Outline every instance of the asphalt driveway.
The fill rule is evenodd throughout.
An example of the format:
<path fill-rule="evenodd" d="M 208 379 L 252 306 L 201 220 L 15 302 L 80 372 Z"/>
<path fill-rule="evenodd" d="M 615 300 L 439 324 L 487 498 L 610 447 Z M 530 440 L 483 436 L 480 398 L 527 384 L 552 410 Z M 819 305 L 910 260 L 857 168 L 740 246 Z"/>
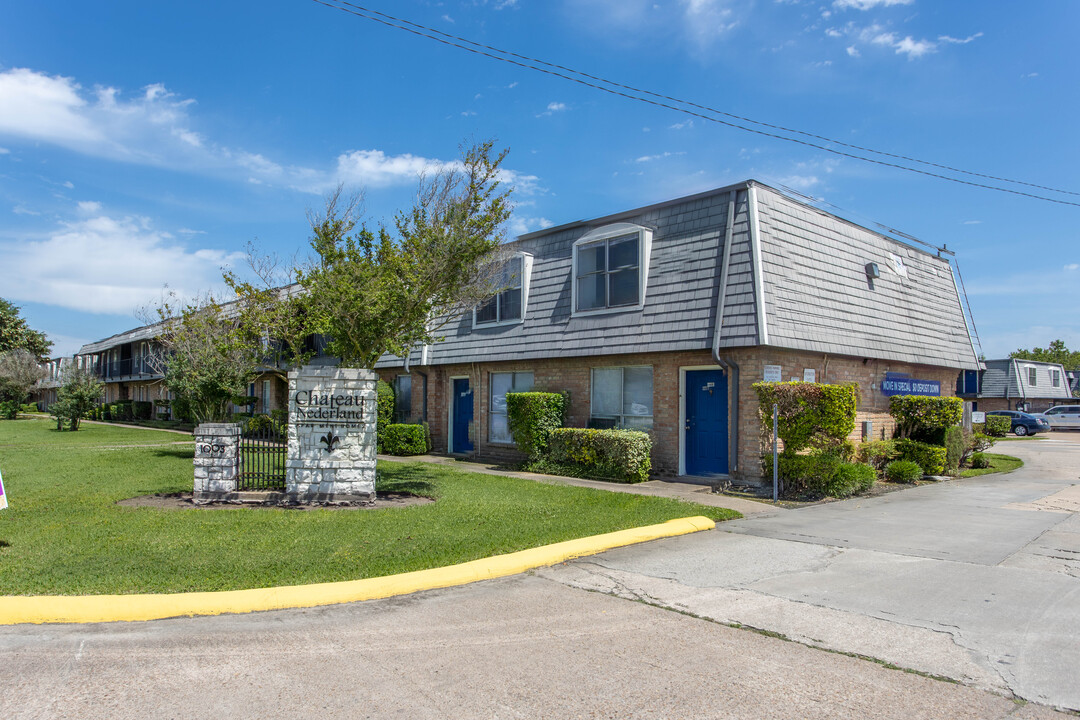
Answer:
<path fill-rule="evenodd" d="M 1034 440 L 1000 442 L 994 451 L 1020 456 L 1026 465 L 1014 473 L 950 481 L 871 498 L 842 501 L 723 524 L 717 531 L 624 549 L 543 571 L 544 576 L 574 586 L 640 599 L 728 623 L 736 623 L 775 632 L 809 645 L 854 653 L 1058 707 L 1080 710 L 1080 484 L 1080 433 L 1057 432 Z"/>

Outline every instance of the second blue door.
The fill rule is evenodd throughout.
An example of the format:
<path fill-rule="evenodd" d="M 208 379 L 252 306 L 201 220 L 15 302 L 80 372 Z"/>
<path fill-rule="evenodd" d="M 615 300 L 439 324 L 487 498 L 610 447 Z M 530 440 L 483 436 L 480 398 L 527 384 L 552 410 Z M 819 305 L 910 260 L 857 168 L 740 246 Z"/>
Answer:
<path fill-rule="evenodd" d="M 452 442 L 451 453 L 469 453 L 473 451 L 473 444 L 469 437 L 469 429 L 473 419 L 473 395 L 468 378 L 460 378 L 452 380 Z"/>
<path fill-rule="evenodd" d="M 728 474 L 728 417 L 727 384 L 723 370 L 686 371 L 685 387 L 686 393 L 686 417 L 684 423 L 686 460 L 685 472 L 689 475 Z"/>

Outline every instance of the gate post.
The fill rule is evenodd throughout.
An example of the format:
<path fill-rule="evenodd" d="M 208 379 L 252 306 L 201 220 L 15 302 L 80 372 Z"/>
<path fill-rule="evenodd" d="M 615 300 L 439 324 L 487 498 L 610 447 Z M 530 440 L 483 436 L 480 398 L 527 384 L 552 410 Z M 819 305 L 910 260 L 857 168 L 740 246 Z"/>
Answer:
<path fill-rule="evenodd" d="M 239 444 L 241 429 L 240 424 L 230 423 L 202 423 L 195 430 L 194 486 L 193 503 L 203 503 L 230 499 L 235 496 L 240 463 Z"/>

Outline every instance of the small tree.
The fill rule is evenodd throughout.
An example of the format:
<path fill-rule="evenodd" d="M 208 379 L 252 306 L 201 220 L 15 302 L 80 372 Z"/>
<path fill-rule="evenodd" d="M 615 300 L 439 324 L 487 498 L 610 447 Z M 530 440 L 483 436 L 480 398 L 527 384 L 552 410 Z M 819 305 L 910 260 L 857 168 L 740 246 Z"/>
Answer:
<path fill-rule="evenodd" d="M 161 332 L 157 339 L 160 346 L 149 361 L 163 375 L 165 385 L 176 395 L 179 405 L 187 408 L 194 422 L 227 422 L 230 418 L 230 406 L 236 398 L 247 395 L 248 386 L 257 375 L 259 364 L 258 350 L 247 343 L 234 318 L 227 316 L 221 304 L 211 296 L 182 306 L 176 306 L 175 296 L 170 296 L 157 311 L 161 319 Z"/>
<path fill-rule="evenodd" d="M 81 420 L 87 418 L 102 397 L 104 385 L 96 376 L 86 370 L 76 367 L 72 367 L 64 371 L 62 386 L 57 391 L 57 401 L 50 406 L 50 413 L 56 417 L 59 430 L 63 430 L 63 422 L 67 421 L 70 430 L 77 431 Z"/>
<path fill-rule="evenodd" d="M 899 395 L 890 397 L 890 413 L 897 422 L 897 436 L 901 438 L 911 438 L 940 445 L 944 444 L 945 431 L 950 427 L 960 424 L 963 416 L 963 401 L 956 397 L 938 397 L 907 395 Z"/>
<path fill-rule="evenodd" d="M 384 225 L 375 230 L 361 224 L 357 231 L 356 202 L 343 202 L 340 190 L 328 199 L 325 214 L 310 218 L 316 261 L 298 271 L 297 278 L 305 292 L 301 297 L 312 330 L 329 336 L 328 352 L 341 358 L 343 365 L 370 368 L 385 352 L 403 356 L 414 344 L 432 342 L 444 324 L 490 295 L 500 268 L 497 263 L 504 224 L 510 215 L 509 192 L 499 190 L 499 167 L 507 152 L 492 155 L 492 143 L 485 142 L 465 150 L 459 164 L 422 181 L 417 199 L 411 211 L 396 214 L 393 235 Z"/>
<path fill-rule="evenodd" d="M 47 373 L 41 366 L 37 357 L 27 349 L 19 348 L 0 352 L 0 402 L 21 404 L 25 400 L 36 383 L 45 377 Z"/>

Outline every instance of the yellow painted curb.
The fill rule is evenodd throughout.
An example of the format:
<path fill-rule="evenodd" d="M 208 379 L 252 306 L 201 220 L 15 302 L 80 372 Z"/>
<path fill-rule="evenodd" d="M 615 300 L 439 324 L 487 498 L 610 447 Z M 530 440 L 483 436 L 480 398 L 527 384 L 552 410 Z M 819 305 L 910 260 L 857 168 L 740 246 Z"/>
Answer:
<path fill-rule="evenodd" d="M 627 545 L 715 528 L 715 523 L 705 517 L 695 516 L 653 525 L 578 539 L 449 566 L 384 577 L 340 582 L 216 592 L 79 596 L 0 596 L 0 625 L 28 623 L 80 623 L 148 620 L 182 616 L 210 615 L 320 606 L 383 598 L 502 577 Z"/>

